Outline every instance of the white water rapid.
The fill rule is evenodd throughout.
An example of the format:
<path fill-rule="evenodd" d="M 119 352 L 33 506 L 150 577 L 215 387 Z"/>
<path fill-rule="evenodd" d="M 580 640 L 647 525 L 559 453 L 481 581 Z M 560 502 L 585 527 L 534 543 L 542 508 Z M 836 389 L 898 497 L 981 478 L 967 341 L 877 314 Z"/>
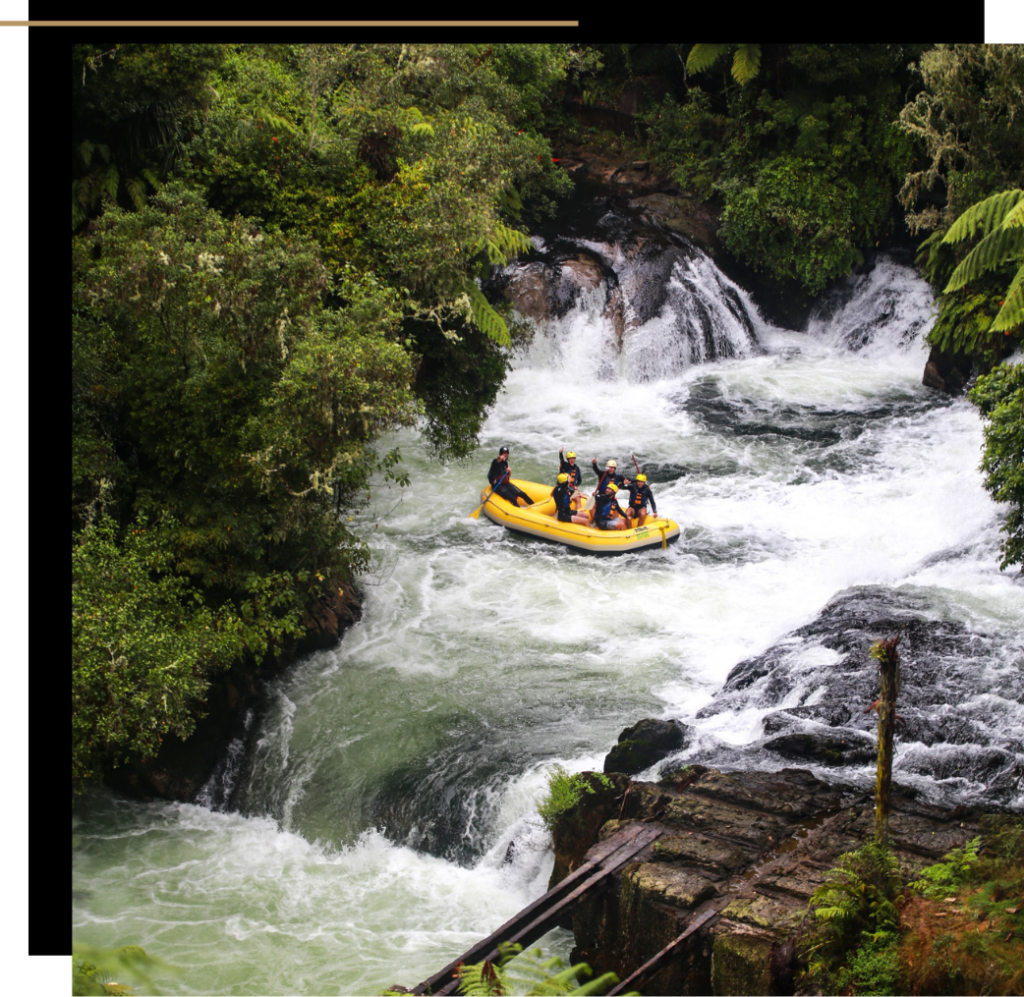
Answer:
<path fill-rule="evenodd" d="M 1003 754 L 1023 760 L 1024 714 L 1017 685 L 1024 659 L 1024 589 L 1014 574 L 998 571 L 999 509 L 984 491 L 979 470 L 982 426 L 973 406 L 921 387 L 931 295 L 912 270 L 887 258 L 834 293 L 803 334 L 771 327 L 708 259 L 699 255 L 667 269 L 668 292 L 656 313 L 627 324 L 620 352 L 600 289 L 581 296 L 562 319 L 545 324 L 518 362 L 485 425 L 480 452 L 469 463 L 441 466 L 412 431 L 398 438 L 413 485 L 402 493 L 382 489 L 356 519 L 375 552 L 362 617 L 336 649 L 303 660 L 275 687 L 269 712 L 255 721 L 253 745 L 230 812 L 163 802 L 143 803 L 98 790 L 88 796 L 75 832 L 73 937 L 100 945 L 138 944 L 182 970 L 159 980 L 166 991 L 187 994 L 372 994 L 395 982 L 413 987 L 545 890 L 551 867 L 549 840 L 535 811 L 552 765 L 597 770 L 620 730 L 646 716 L 678 718 L 698 729 L 703 745 L 741 746 L 758 740 L 767 708 L 752 699 L 703 715 L 732 668 L 813 621 L 834 596 L 855 586 L 912 599 L 920 618 L 954 622 L 983 642 L 977 686 L 957 688 L 951 708 L 999 713 Z M 560 445 L 578 451 L 590 482 L 590 457 L 630 466 L 632 450 L 647 473 L 659 509 L 680 523 L 683 536 L 670 549 L 599 560 L 505 532 L 484 518 L 471 520 L 490 459 L 506 443 L 515 476 L 553 483 Z M 897 752 L 897 777 L 937 799 L 987 798 L 978 777 L 920 764 L 921 744 L 907 743 Z M 805 673 L 784 706 L 819 702 L 832 651 L 813 647 L 793 656 L 792 669 Z M 570 935 L 558 931 L 542 943 L 546 953 L 568 953 Z M 1019 779 L 1001 799 L 1024 805 Z"/>

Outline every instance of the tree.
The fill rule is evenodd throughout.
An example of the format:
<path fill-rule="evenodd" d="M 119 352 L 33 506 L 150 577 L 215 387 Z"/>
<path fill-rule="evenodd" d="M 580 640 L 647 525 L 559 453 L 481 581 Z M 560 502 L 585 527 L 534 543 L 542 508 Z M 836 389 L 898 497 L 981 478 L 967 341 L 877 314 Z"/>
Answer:
<path fill-rule="evenodd" d="M 991 326 L 991 331 L 1009 333 L 1024 322 L 1024 190 L 1016 189 L 993 195 L 968 209 L 954 223 L 942 239 L 945 244 L 958 243 L 980 234 L 984 236 L 954 271 L 942 293 L 947 294 L 959 290 L 985 273 L 1008 263 L 1019 264 L 1002 301 L 1000 309 Z"/>
<path fill-rule="evenodd" d="M 75 778 L 90 775 L 98 758 L 154 753 L 164 732 L 187 736 L 212 672 L 245 654 L 258 661 L 302 632 L 301 615 L 315 600 L 330 598 L 367 560 L 365 545 L 344 525 L 338 512 L 361 500 L 374 471 L 398 481 L 395 453 L 380 457 L 373 444 L 379 434 L 415 420 L 414 363 L 399 340 L 401 311 L 396 293 L 371 276 L 348 270 L 331 282 L 313 247 L 298 237 L 264 233 L 251 219 L 226 219 L 206 206 L 201 195 L 170 183 L 139 212 L 110 208 L 73 242 L 73 448 L 72 452 Z M 324 308 L 321 298 L 330 291 L 334 307 Z"/>
<path fill-rule="evenodd" d="M 1019 123 L 1024 109 L 1024 51 L 1017 45 L 954 44 L 939 45 L 921 55 L 918 71 L 921 89 L 899 114 L 899 127 L 924 145 L 924 162 L 917 161 L 907 172 L 898 196 L 907 210 L 906 221 L 913 233 L 948 227 L 968 206 L 1001 189 L 1024 186 L 1024 132 Z"/>
<path fill-rule="evenodd" d="M 1003 556 L 1000 566 L 1003 570 L 1018 563 L 1024 575 L 1024 363 L 998 365 L 992 372 L 979 378 L 969 397 L 987 419 L 982 467 L 986 474 L 985 485 L 996 501 L 1008 503 L 1010 508 L 1001 531 L 1007 535 L 1001 546 Z"/>
<path fill-rule="evenodd" d="M 877 642 L 870 648 L 870 656 L 879 662 L 880 694 L 873 708 L 878 712 L 878 744 L 875 813 L 875 844 L 883 848 L 888 845 L 888 827 L 890 810 L 893 745 L 896 720 L 896 703 L 900 682 L 900 659 L 897 647 L 903 634 L 902 629 L 895 637 Z"/>

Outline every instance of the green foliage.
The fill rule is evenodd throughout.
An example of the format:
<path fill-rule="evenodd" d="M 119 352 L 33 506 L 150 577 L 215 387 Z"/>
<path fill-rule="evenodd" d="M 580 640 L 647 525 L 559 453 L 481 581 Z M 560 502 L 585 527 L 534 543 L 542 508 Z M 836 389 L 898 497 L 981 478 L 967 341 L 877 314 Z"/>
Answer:
<path fill-rule="evenodd" d="M 827 872 L 823 882 L 815 891 L 810 901 L 815 923 L 807 948 L 811 973 L 816 976 L 833 974 L 842 968 L 850 954 L 868 938 L 876 945 L 887 946 L 897 927 L 898 914 L 894 901 L 901 884 L 898 861 L 887 847 L 869 843 L 857 850 L 840 856 L 837 867 Z"/>
<path fill-rule="evenodd" d="M 948 294 L 976 281 L 984 274 L 1009 263 L 1018 265 L 991 328 L 992 332 L 1007 332 L 1024 324 L 1024 190 L 1015 189 L 996 194 L 973 206 L 957 219 L 943 238 L 945 244 L 957 243 L 979 234 L 984 236 L 956 268 L 944 290 Z"/>
<path fill-rule="evenodd" d="M 209 83 L 210 74 L 221 64 L 226 49 L 216 44 L 113 45 L 72 45 L 72 148 L 73 152 L 72 229 L 76 230 L 105 203 L 119 203 L 124 207 L 143 207 L 148 190 L 156 191 L 180 155 L 183 143 L 199 128 L 215 94 Z"/>
<path fill-rule="evenodd" d="M 987 418 L 985 429 L 985 446 L 981 466 L 986 475 L 985 485 L 996 501 L 1008 503 L 1009 511 L 1001 531 L 1007 535 L 1001 546 L 1003 556 L 1000 567 L 1004 569 L 1019 563 L 1024 574 L 1024 364 L 1018 364 L 1001 365 L 978 379 L 969 396 Z"/>
<path fill-rule="evenodd" d="M 882 931 L 871 937 L 852 953 L 847 962 L 834 974 L 831 992 L 884 997 L 895 997 L 906 992 L 902 984 L 902 971 L 896 932 Z"/>
<path fill-rule="evenodd" d="M 977 860 L 981 842 L 981 837 L 975 837 L 966 843 L 963 848 L 953 850 L 945 855 L 941 861 L 922 870 L 921 878 L 911 883 L 911 888 L 916 890 L 929 899 L 941 900 L 954 895 L 970 881 L 973 866 Z"/>
<path fill-rule="evenodd" d="M 109 209 L 74 246 L 72 501 L 82 605 L 75 688 L 84 690 L 76 712 L 76 780 L 91 773 L 97 752 L 153 754 L 159 735 L 170 730 L 185 736 L 191 728 L 187 711 L 200 705 L 209 672 L 246 652 L 257 660 L 302 632 L 301 616 L 311 601 L 328 596 L 366 561 L 365 547 L 338 519 L 340 509 L 359 502 L 378 467 L 395 480 L 394 457 L 382 459 L 372 444 L 377 435 L 415 419 L 412 359 L 399 342 L 400 310 L 396 294 L 374 278 L 346 270 L 332 287 L 312 247 L 298 238 L 263 233 L 250 219 L 228 221 L 178 184 L 170 184 L 140 212 Z M 330 288 L 336 306 L 325 310 L 319 299 Z M 208 628 L 216 642 L 194 640 Z"/>
<path fill-rule="evenodd" d="M 119 544 L 113 521 L 104 519 L 80 532 L 72 549 L 72 777 L 78 783 L 94 775 L 96 765 L 106 757 L 121 762 L 131 754 L 154 756 L 165 733 L 186 737 L 194 727 L 193 704 L 203 699 L 212 672 L 229 664 L 242 649 L 242 621 L 226 607 L 214 614 L 187 578 L 174 573 L 173 539 L 176 525 L 172 520 L 155 528 L 142 517 Z"/>
<path fill-rule="evenodd" d="M 586 983 L 578 982 L 593 973 L 584 962 L 567 968 L 557 956 L 545 959 L 539 947 L 525 952 L 519 944 L 500 943 L 498 947 L 500 955 L 497 962 L 486 961 L 461 966 L 458 992 L 469 997 L 495 997 L 525 990 L 529 997 L 584 997 L 602 994 L 619 981 L 615 973 L 607 973 Z"/>
<path fill-rule="evenodd" d="M 788 293 L 818 294 L 830 281 L 849 272 L 890 228 L 895 186 L 910 165 L 910 141 L 891 127 L 900 105 L 903 69 L 895 62 L 898 54 L 884 46 L 856 45 L 833 46 L 795 45 L 738 47 L 733 71 L 746 81 L 744 86 L 716 85 L 710 76 L 705 87 L 690 86 L 682 104 L 670 97 L 645 117 L 658 164 L 672 172 L 678 184 L 722 205 L 721 237 L 729 249 Z M 692 48 L 687 68 L 710 66 L 732 46 L 702 45 Z M 759 71 L 770 60 L 774 74 Z"/>
<path fill-rule="evenodd" d="M 177 972 L 176 968 L 157 958 L 149 955 L 139 946 L 132 945 L 114 949 L 107 949 L 76 942 L 72 942 L 72 995 L 131 995 L 135 992 L 132 987 L 115 981 L 113 976 L 127 977 L 137 981 L 150 992 L 156 994 L 162 993 L 153 982 L 152 975 L 156 972 Z"/>
<path fill-rule="evenodd" d="M 585 793 L 593 795 L 597 792 L 591 783 L 591 777 L 595 778 L 606 788 L 611 788 L 613 784 L 607 775 L 596 773 L 584 773 L 570 774 L 561 765 L 556 765 L 548 775 L 548 793 L 538 806 L 538 812 L 548 829 L 552 830 L 562 817 L 577 805 Z"/>
<path fill-rule="evenodd" d="M 899 114 L 899 127 L 924 147 L 923 163 L 919 157 L 907 173 L 898 196 L 908 210 L 907 223 L 913 232 L 949 227 L 955 218 L 972 204 L 1001 189 L 1024 187 L 1024 133 L 1018 124 L 1024 83 L 1024 52 L 1016 45 L 955 44 L 937 46 L 921 55 L 918 73 L 920 90 Z"/>

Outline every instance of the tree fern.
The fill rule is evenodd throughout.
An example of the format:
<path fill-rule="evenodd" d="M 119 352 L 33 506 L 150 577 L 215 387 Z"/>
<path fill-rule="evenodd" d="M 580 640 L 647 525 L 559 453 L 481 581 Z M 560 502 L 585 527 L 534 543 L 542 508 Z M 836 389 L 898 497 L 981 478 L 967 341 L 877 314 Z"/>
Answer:
<path fill-rule="evenodd" d="M 602 994 L 619 981 L 615 973 L 608 973 L 579 985 L 579 980 L 592 974 L 591 968 L 584 962 L 563 969 L 563 962 L 557 957 L 544 958 L 541 949 L 537 947 L 524 953 L 520 944 L 499 943 L 499 959 L 495 962 L 486 961 L 462 966 L 459 971 L 460 986 L 457 991 L 465 997 L 496 997 L 527 988 L 527 997 L 585 997 Z"/>
<path fill-rule="evenodd" d="M 761 54 L 759 44 L 740 44 L 737 49 L 734 58 L 731 72 L 734 79 L 742 85 L 747 83 L 756 78 L 760 68 L 760 62 Z"/>
<path fill-rule="evenodd" d="M 946 293 L 957 290 L 974 281 L 984 273 L 996 268 L 1024 251 L 1024 227 L 1004 228 L 1000 227 L 988 233 L 958 266 L 951 277 L 944 291 Z"/>
<path fill-rule="evenodd" d="M 951 243 L 960 242 L 979 233 L 986 233 L 999 226 L 1012 214 L 1017 214 L 1017 225 L 1024 224 L 1024 190 L 1016 189 L 1001 192 L 973 205 L 957 218 L 944 237 L 942 242 Z"/>
<path fill-rule="evenodd" d="M 511 338 L 506 323 L 490 304 L 475 283 L 470 278 L 463 278 L 463 289 L 468 298 L 472 314 L 472 321 L 486 336 L 501 346 L 511 346 Z"/>
<path fill-rule="evenodd" d="M 761 49 L 760 44 L 739 44 L 736 48 L 731 69 L 731 76 L 742 85 L 755 79 L 760 69 Z M 686 68 L 688 73 L 700 73 L 712 68 L 727 51 L 734 47 L 730 44 L 695 44 L 687 57 Z"/>
<path fill-rule="evenodd" d="M 944 238 L 942 243 L 957 243 L 980 233 L 986 234 L 954 271 L 943 293 L 957 291 L 987 272 L 1007 263 L 1018 261 L 1024 256 L 1024 190 L 1015 189 L 996 194 L 972 206 L 956 220 Z M 1024 263 L 1021 263 L 1011 283 L 991 328 L 993 332 L 1008 332 L 1024 322 Z"/>
<path fill-rule="evenodd" d="M 687 57 L 686 68 L 688 73 L 699 73 L 710 69 L 729 48 L 729 44 L 695 44 Z"/>

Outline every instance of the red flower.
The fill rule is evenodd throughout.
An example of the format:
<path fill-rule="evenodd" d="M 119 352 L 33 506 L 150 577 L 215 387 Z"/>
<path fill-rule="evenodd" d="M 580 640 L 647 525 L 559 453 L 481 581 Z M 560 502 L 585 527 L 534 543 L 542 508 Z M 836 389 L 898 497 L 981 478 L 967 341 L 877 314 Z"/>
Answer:
<path fill-rule="evenodd" d="M 273 138 L 272 136 L 272 140 L 274 143 L 278 143 L 278 139 L 275 135 Z"/>
<path fill-rule="evenodd" d="M 516 134 L 519 135 L 520 135 L 523 133 L 521 129 L 519 130 L 518 130 Z"/>
<path fill-rule="evenodd" d="M 551 161 L 555 163 L 561 162 L 561 159 L 559 158 L 552 157 Z"/>

